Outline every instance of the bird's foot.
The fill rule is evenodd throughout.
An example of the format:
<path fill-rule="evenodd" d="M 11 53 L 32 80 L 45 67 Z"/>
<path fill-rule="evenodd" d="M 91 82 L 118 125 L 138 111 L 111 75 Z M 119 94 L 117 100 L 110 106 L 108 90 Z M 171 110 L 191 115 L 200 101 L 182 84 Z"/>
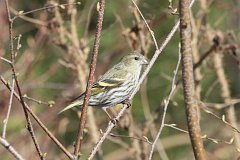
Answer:
<path fill-rule="evenodd" d="M 127 108 L 131 107 L 131 103 L 129 99 L 127 99 L 123 101 L 122 100 L 122 104 L 126 104 L 127 106 Z"/>
<path fill-rule="evenodd" d="M 118 121 L 116 118 L 112 118 L 111 120 L 110 118 L 109 124 L 109 126 L 111 122 L 114 126 L 115 127 L 117 125 Z"/>

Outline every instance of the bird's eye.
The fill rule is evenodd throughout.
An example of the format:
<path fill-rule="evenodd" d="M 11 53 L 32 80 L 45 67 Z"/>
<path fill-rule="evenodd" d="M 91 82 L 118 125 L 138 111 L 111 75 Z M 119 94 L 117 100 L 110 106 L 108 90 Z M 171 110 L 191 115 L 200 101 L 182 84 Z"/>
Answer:
<path fill-rule="evenodd" d="M 135 60 L 139 60 L 139 57 L 134 57 Z"/>

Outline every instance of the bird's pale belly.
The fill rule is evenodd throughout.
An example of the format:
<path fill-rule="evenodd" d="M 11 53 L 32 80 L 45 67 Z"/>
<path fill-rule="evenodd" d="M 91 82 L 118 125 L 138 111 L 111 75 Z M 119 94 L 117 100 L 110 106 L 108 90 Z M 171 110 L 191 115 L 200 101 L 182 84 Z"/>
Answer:
<path fill-rule="evenodd" d="M 93 106 L 106 107 L 111 107 L 122 102 L 128 98 L 130 98 L 129 97 L 133 91 L 135 87 L 136 86 L 128 87 L 128 88 L 123 86 L 121 87 L 115 88 L 114 90 L 108 91 L 92 96 L 91 97 L 89 103 L 89 105 Z"/>

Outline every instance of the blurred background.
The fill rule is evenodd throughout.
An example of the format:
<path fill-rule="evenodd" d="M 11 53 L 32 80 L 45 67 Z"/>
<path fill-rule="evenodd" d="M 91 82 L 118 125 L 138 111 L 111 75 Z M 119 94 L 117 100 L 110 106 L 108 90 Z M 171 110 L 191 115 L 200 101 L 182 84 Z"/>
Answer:
<path fill-rule="evenodd" d="M 25 12 L 45 7 L 45 9 L 22 16 L 16 18 L 13 25 L 14 49 L 20 46 L 15 63 L 19 81 L 26 102 L 48 128 L 70 152 L 73 152 L 74 142 L 76 140 L 80 111 L 70 110 L 60 115 L 56 114 L 85 90 L 91 57 L 97 20 L 97 0 L 87 1 L 79 1 L 80 5 L 73 0 L 53 1 L 47 1 L 9 0 L 10 10 L 13 17 Z M 194 63 L 197 64 L 194 71 L 197 97 L 199 98 L 200 121 L 204 145 L 208 159 L 219 160 L 237 159 L 240 155 L 240 134 L 233 130 L 231 126 L 239 128 L 240 114 L 240 63 L 239 43 L 240 15 L 240 1 L 236 0 L 229 1 L 225 0 L 200 0 L 194 3 L 192 11 L 192 44 Z M 153 141 L 160 126 L 163 112 L 164 101 L 169 95 L 174 70 L 178 61 L 179 49 L 179 33 L 178 30 L 154 65 L 140 90 L 134 98 L 132 106 L 122 118 L 112 132 L 115 136 L 109 136 L 104 142 L 95 158 L 107 160 L 147 159 L 151 145 L 145 140 Z M 96 79 L 126 54 L 137 49 L 149 59 L 154 55 L 155 47 L 151 37 L 141 17 L 130 0 L 106 1 L 102 33 L 95 77 Z M 178 129 L 187 130 L 186 118 L 181 81 L 181 71 L 179 70 L 177 77 L 178 84 L 173 97 L 169 104 L 165 124 L 175 124 L 164 128 L 152 159 L 175 160 L 189 160 L 194 158 L 188 134 Z M 144 0 L 136 2 L 154 33 L 158 44 L 162 43 L 178 19 L 178 1 L 169 2 L 168 0 Z M 14 98 L 6 134 L 6 138 L 15 148 L 21 154 L 27 159 L 38 159 L 37 153 L 26 127 L 26 121 L 21 104 Z M 109 119 L 102 110 L 89 107 L 88 112 L 88 118 L 83 142 L 81 159 L 86 159 L 101 133 L 107 127 Z M 50 139 L 32 118 L 34 130 L 39 144 L 47 159 L 68 159 Z M 4 1 L 0 1 L 0 56 L 10 60 L 8 24 L 6 9 Z M 10 93 L 6 86 L 0 83 L 0 130 L 2 134 L 3 122 L 7 114 Z M 11 84 L 12 74 L 9 64 L 1 59 L 0 64 L 0 74 Z M 6 160 L 14 158 L 4 147 L 0 147 L 0 159 Z M 112 109 L 112 115 L 116 115 L 121 105 Z M 68 4 L 53 8 L 49 7 L 56 4 Z M 230 122 L 230 126 L 226 124 L 225 120 Z"/>

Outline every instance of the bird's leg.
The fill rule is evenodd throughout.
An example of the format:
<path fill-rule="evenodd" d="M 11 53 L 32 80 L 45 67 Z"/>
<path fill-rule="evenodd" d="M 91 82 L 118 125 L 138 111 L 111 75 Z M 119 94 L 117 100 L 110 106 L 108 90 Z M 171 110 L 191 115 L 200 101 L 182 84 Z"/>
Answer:
<path fill-rule="evenodd" d="M 125 100 L 121 102 L 124 106 L 125 103 L 128 107 L 127 108 L 131 107 L 131 103 L 129 99 L 125 99 Z"/>
<path fill-rule="evenodd" d="M 104 107 L 102 108 L 107 115 L 110 120 L 114 125 L 115 127 L 117 123 L 117 121 L 114 117 L 113 119 L 109 113 L 108 114 L 107 108 Z"/>

